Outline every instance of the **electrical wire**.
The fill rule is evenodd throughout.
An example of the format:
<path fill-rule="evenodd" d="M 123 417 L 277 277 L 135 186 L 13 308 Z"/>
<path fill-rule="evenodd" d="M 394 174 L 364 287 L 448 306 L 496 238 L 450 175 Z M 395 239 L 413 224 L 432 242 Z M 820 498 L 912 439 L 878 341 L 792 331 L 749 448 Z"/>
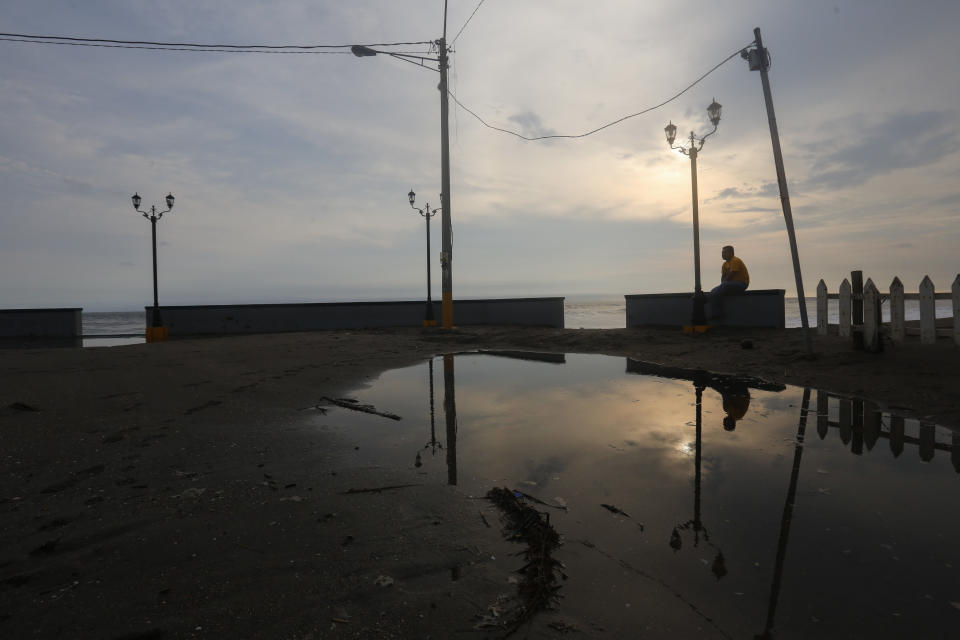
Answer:
<path fill-rule="evenodd" d="M 290 49 L 306 51 L 320 49 L 349 49 L 353 44 L 339 45 L 242 45 L 139 41 L 132 41 L 97 38 L 88 38 L 57 36 L 48 36 L 12 33 L 0 33 L 0 40 L 5 40 L 17 42 L 31 42 L 41 44 L 75 44 L 79 46 L 113 46 L 117 48 L 155 48 L 167 50 L 203 50 L 210 49 L 227 51 L 236 50 L 243 52 L 251 52 L 255 50 L 267 50 Z M 433 41 L 416 41 L 412 42 L 374 43 L 362 45 L 369 47 L 384 47 L 422 45 L 430 45 Z"/>
<path fill-rule="evenodd" d="M 506 133 L 527 141 L 533 141 L 562 138 L 568 139 L 583 138 L 635 117 L 651 112 L 666 105 L 680 97 L 730 60 L 740 54 L 745 47 L 739 49 L 716 65 L 678 93 L 664 101 L 635 113 L 627 115 L 589 131 L 579 134 L 556 134 L 540 136 L 525 136 L 517 132 L 495 126 L 488 123 L 476 113 L 468 108 L 459 101 L 456 96 L 448 91 L 450 96 L 458 106 L 471 115 L 487 128 Z M 748 47 L 755 43 L 749 43 Z"/>
<path fill-rule="evenodd" d="M 477 6 L 457 33 L 453 40 L 451 41 L 450 46 L 454 44 L 466 27 L 483 4 L 484 4 L 485 0 L 480 0 Z"/>
<path fill-rule="evenodd" d="M 174 47 L 149 46 L 141 45 L 100 44 L 79 42 L 45 41 L 20 39 L 0 37 L 0 41 L 4 41 L 37 44 L 108 48 L 174 51 L 180 51 L 210 53 L 249 53 L 272 54 L 341 55 L 349 55 L 351 51 L 278 50 L 256 49 L 228 49 L 206 48 Z"/>

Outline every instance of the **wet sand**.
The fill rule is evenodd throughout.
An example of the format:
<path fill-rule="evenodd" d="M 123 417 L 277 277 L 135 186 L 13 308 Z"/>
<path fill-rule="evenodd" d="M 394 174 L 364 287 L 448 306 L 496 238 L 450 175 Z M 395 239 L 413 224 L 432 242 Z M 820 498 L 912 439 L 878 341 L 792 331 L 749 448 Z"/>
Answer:
<path fill-rule="evenodd" d="M 807 359 L 800 330 L 721 330 L 691 337 L 670 329 L 575 330 L 468 327 L 449 331 L 420 329 L 324 332 L 184 340 L 101 349 L 23 349 L 0 351 L 0 523 L 0 636 L 12 638 L 395 638 L 498 637 L 497 627 L 474 628 L 484 615 L 490 618 L 516 589 L 501 558 L 518 550 L 501 538 L 497 510 L 487 501 L 450 487 L 425 486 L 412 467 L 368 468 L 347 435 L 316 431 L 306 421 L 324 397 L 342 397 L 387 369 L 413 364 L 435 354 L 480 349 L 511 349 L 624 356 L 657 363 L 745 375 L 852 395 L 948 426 L 960 426 L 960 350 L 945 338 L 930 346 L 913 341 L 876 355 L 853 350 L 848 339 L 814 336 L 816 357 Z M 719 632 L 674 596 L 652 587 L 642 598 L 650 613 L 650 637 L 720 637 Z M 540 614 L 526 631 L 532 637 L 605 637 L 617 611 L 584 611 L 562 600 L 557 610 Z"/>

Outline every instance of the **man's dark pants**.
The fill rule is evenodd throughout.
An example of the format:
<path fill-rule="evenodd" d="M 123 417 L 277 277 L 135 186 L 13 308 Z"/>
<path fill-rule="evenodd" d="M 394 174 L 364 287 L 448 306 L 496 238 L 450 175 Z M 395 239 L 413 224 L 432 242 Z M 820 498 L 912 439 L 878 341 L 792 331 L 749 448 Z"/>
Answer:
<path fill-rule="evenodd" d="M 710 312 L 707 318 L 717 318 L 724 316 L 724 298 L 728 296 L 739 295 L 743 293 L 747 288 L 747 284 L 740 281 L 730 281 L 722 283 L 711 290 L 707 297 L 707 301 L 710 306 Z"/>

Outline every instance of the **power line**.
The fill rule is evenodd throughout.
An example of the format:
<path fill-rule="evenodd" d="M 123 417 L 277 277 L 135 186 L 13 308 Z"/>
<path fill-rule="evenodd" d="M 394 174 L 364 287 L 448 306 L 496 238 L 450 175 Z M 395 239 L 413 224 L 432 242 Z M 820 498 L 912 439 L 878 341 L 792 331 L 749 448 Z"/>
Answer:
<path fill-rule="evenodd" d="M 350 54 L 350 51 L 331 51 L 297 50 L 246 49 L 238 49 L 232 48 L 228 49 L 177 47 L 110 44 L 103 44 L 79 42 L 51 41 L 29 40 L 0 37 L 0 41 L 4 41 L 36 44 L 90 47 L 171 51 L 179 51 L 213 53 L 249 53 L 272 54 L 342 55 Z"/>
<path fill-rule="evenodd" d="M 572 139 L 586 137 L 627 120 L 650 112 L 660 108 L 675 100 L 684 94 L 731 59 L 739 55 L 744 48 L 740 48 L 701 76 L 677 94 L 658 104 L 632 114 L 627 115 L 585 133 L 568 135 L 558 134 L 539 136 L 525 136 L 519 133 L 489 124 L 473 111 L 468 108 L 459 101 L 456 96 L 450 93 L 451 97 L 457 105 L 475 118 L 486 127 L 498 131 L 509 134 L 527 141 L 535 141 L 547 139 L 562 138 Z M 746 46 L 752 46 L 753 42 Z"/>
<path fill-rule="evenodd" d="M 466 27 L 483 4 L 484 4 L 485 0 L 480 0 L 477 6 L 457 33 L 453 40 L 451 41 L 450 46 L 454 44 Z"/>
<path fill-rule="evenodd" d="M 0 33 L 0 40 L 5 40 L 17 42 L 30 42 L 40 44 L 75 44 L 79 46 L 97 46 L 123 48 L 143 48 L 169 50 L 203 50 L 210 49 L 227 51 L 232 50 L 239 50 L 243 52 L 252 52 L 256 50 L 278 50 L 282 49 L 308 51 L 319 49 L 348 49 L 354 44 L 336 45 L 253 45 L 209 44 L 172 42 L 132 41 L 97 38 L 87 38 L 60 36 L 50 36 L 10 33 Z M 362 45 L 369 47 L 383 47 L 421 45 L 429 45 L 433 41 L 417 41 L 411 42 L 376 43 Z"/>

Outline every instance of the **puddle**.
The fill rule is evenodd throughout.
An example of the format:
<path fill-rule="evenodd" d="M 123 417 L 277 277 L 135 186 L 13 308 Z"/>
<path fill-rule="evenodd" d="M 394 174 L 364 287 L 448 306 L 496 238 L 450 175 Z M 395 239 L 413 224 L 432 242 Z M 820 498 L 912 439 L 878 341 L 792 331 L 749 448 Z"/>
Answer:
<path fill-rule="evenodd" d="M 494 487 L 508 487 L 540 501 L 528 504 L 549 517 L 564 543 L 554 553 L 568 579 L 561 584 L 559 611 L 603 629 L 606 635 L 647 633 L 654 636 L 701 628 L 705 637 L 943 637 L 960 624 L 960 432 L 879 411 L 876 406 L 819 391 L 593 355 L 542 356 L 509 352 L 496 354 L 457 354 L 386 373 L 350 398 L 403 419 L 398 421 L 333 405 L 312 421 L 342 434 L 355 447 L 356 465 L 409 466 L 427 483 L 456 484 L 466 493 L 481 497 Z"/>

